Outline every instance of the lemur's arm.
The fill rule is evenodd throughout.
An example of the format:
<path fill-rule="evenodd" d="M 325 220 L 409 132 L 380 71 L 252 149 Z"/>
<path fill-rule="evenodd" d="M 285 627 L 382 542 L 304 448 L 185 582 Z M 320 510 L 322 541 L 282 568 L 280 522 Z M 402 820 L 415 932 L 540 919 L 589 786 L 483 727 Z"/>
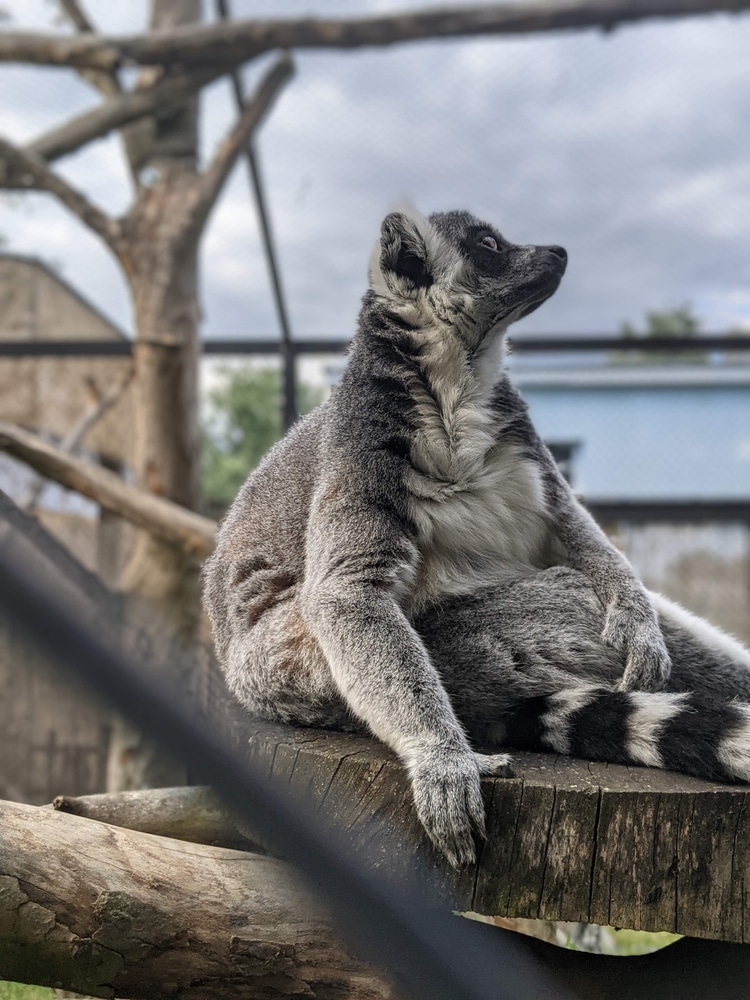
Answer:
<path fill-rule="evenodd" d="M 387 510 L 368 505 L 354 490 L 348 495 L 345 486 L 330 483 L 314 498 L 307 541 L 307 565 L 301 605 L 305 621 L 323 650 L 338 689 L 354 713 L 403 760 L 410 778 L 418 815 L 431 839 L 455 866 L 470 863 L 474 857 L 473 831 L 484 832 L 484 810 L 479 778 L 481 773 L 507 773 L 508 756 L 482 757 L 472 751 L 424 645 L 403 612 L 398 600 L 412 581 L 416 564 L 416 551 Z"/>
<path fill-rule="evenodd" d="M 546 448 L 542 444 L 545 485 L 556 538 L 566 564 L 584 573 L 590 579 L 607 613 L 602 639 L 625 655 L 625 668 L 620 687 L 625 690 L 660 690 L 670 677 L 671 663 L 651 598 L 626 559 L 613 545 L 588 512 L 578 500 L 558 469 Z"/>

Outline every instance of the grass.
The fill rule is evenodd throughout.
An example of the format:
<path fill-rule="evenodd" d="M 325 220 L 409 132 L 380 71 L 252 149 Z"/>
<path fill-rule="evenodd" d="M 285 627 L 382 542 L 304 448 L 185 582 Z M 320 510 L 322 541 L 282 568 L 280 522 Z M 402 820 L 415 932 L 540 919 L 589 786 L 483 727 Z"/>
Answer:
<path fill-rule="evenodd" d="M 52 1000 L 55 996 L 54 991 L 50 988 L 3 981 L 0 981 L 0 1000 Z"/>

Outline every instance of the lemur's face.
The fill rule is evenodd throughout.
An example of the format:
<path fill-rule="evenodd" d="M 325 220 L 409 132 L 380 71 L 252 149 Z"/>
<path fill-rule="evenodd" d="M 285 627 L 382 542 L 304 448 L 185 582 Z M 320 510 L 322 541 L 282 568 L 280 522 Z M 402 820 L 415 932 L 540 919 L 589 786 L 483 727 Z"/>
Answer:
<path fill-rule="evenodd" d="M 567 252 L 559 246 L 521 246 L 510 243 L 493 227 L 464 212 L 432 214 L 428 219 L 409 213 L 391 213 L 383 222 L 380 240 L 371 264 L 371 283 L 373 290 L 419 321 L 449 323 L 474 342 L 479 341 L 492 329 L 502 328 L 529 314 L 553 294 L 559 284 L 567 264 Z"/>

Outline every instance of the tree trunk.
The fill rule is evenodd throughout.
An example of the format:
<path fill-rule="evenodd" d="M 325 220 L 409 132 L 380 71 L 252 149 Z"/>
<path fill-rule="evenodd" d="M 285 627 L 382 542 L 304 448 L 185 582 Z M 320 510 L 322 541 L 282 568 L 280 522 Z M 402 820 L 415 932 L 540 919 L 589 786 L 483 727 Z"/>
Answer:
<path fill-rule="evenodd" d="M 45 809 L 0 802 L 0 978 L 54 986 L 97 997 L 145 998 L 178 996 L 183 1000 L 265 1000 L 312 995 L 320 1000 L 384 1000 L 394 994 L 384 976 L 342 950 L 326 912 L 311 901 L 286 864 L 260 855 L 206 847 L 121 829 Z"/>
<path fill-rule="evenodd" d="M 199 352 L 198 327 L 199 322 L 197 242 L 200 231 L 191 223 L 200 178 L 197 169 L 197 98 L 193 98 L 150 119 L 140 135 L 136 198 L 124 222 L 124 248 L 120 256 L 133 298 L 136 328 L 135 361 L 135 473 L 137 485 L 193 510 L 199 503 L 198 364 Z M 153 622 L 153 641 L 164 641 L 163 668 L 168 669 L 167 657 L 174 659 L 174 638 L 187 644 L 196 639 L 200 624 L 199 559 L 144 530 L 138 533 L 119 585 L 138 604 L 139 619 Z M 178 784 L 186 780 L 185 770 L 176 762 L 168 761 L 152 743 L 119 718 L 113 726 L 106 785 L 110 791 Z M 201 20 L 201 0 L 152 0 L 151 29 L 157 32 Z M 142 82 L 150 82 L 158 70 L 148 69 L 142 75 Z"/>
<path fill-rule="evenodd" d="M 193 98 L 153 118 L 150 137 L 141 153 L 138 188 L 133 206 L 124 221 L 124 249 L 121 259 L 132 293 L 136 326 L 135 474 L 138 485 L 193 510 L 198 506 L 199 435 L 197 410 L 199 305 L 198 300 L 197 239 L 191 213 L 199 183 L 197 167 L 197 100 Z M 195 634 L 198 620 L 197 562 L 151 535 L 141 532 L 123 578 L 123 587 L 147 601 L 156 616 L 186 638 Z M 201 0 L 152 0 L 151 28 L 156 32 L 201 20 Z"/>

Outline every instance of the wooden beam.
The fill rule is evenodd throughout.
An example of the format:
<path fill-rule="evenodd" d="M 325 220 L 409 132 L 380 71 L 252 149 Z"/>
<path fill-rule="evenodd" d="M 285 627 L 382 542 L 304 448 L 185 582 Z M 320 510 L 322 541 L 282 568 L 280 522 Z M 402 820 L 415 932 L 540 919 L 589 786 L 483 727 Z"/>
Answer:
<path fill-rule="evenodd" d="M 361 47 L 379 47 L 420 40 L 476 36 L 512 36 L 569 30 L 605 29 L 649 19 L 671 18 L 746 11 L 750 6 L 750 0 L 560 0 L 540 2 L 523 2 L 393 14 L 367 18 L 247 20 L 187 27 L 143 35 L 104 37 L 85 34 L 75 37 L 27 32 L 7 31 L 0 33 L 0 60 L 112 71 L 125 64 L 200 66 L 222 64 L 227 69 L 275 48 L 351 49 Z"/>
<path fill-rule="evenodd" d="M 215 546 L 216 526 L 215 522 L 166 499 L 149 493 L 123 480 L 113 473 L 93 463 L 71 455 L 33 434 L 12 425 L 0 423 L 0 450 L 29 465 L 42 475 L 97 502 L 108 510 L 146 529 L 187 552 L 206 557 Z"/>
<path fill-rule="evenodd" d="M 315 996 L 320 1000 L 385 1000 L 394 996 L 387 977 L 344 951 L 328 915 L 297 882 L 283 862 L 251 853 L 224 850 L 122 829 L 41 808 L 0 801 L 0 977 L 66 989 L 97 997 L 147 998 L 178 995 L 185 1000 L 288 1000 L 289 996 Z M 745 1000 L 750 972 L 750 947 L 688 938 L 652 955 L 629 958 L 589 955 L 514 935 L 515 950 L 532 961 L 540 974 L 537 1000 L 557 1000 L 565 996 L 588 1000 L 704 1000 Z M 489 947 L 509 931 L 471 921 L 472 935 Z"/>

